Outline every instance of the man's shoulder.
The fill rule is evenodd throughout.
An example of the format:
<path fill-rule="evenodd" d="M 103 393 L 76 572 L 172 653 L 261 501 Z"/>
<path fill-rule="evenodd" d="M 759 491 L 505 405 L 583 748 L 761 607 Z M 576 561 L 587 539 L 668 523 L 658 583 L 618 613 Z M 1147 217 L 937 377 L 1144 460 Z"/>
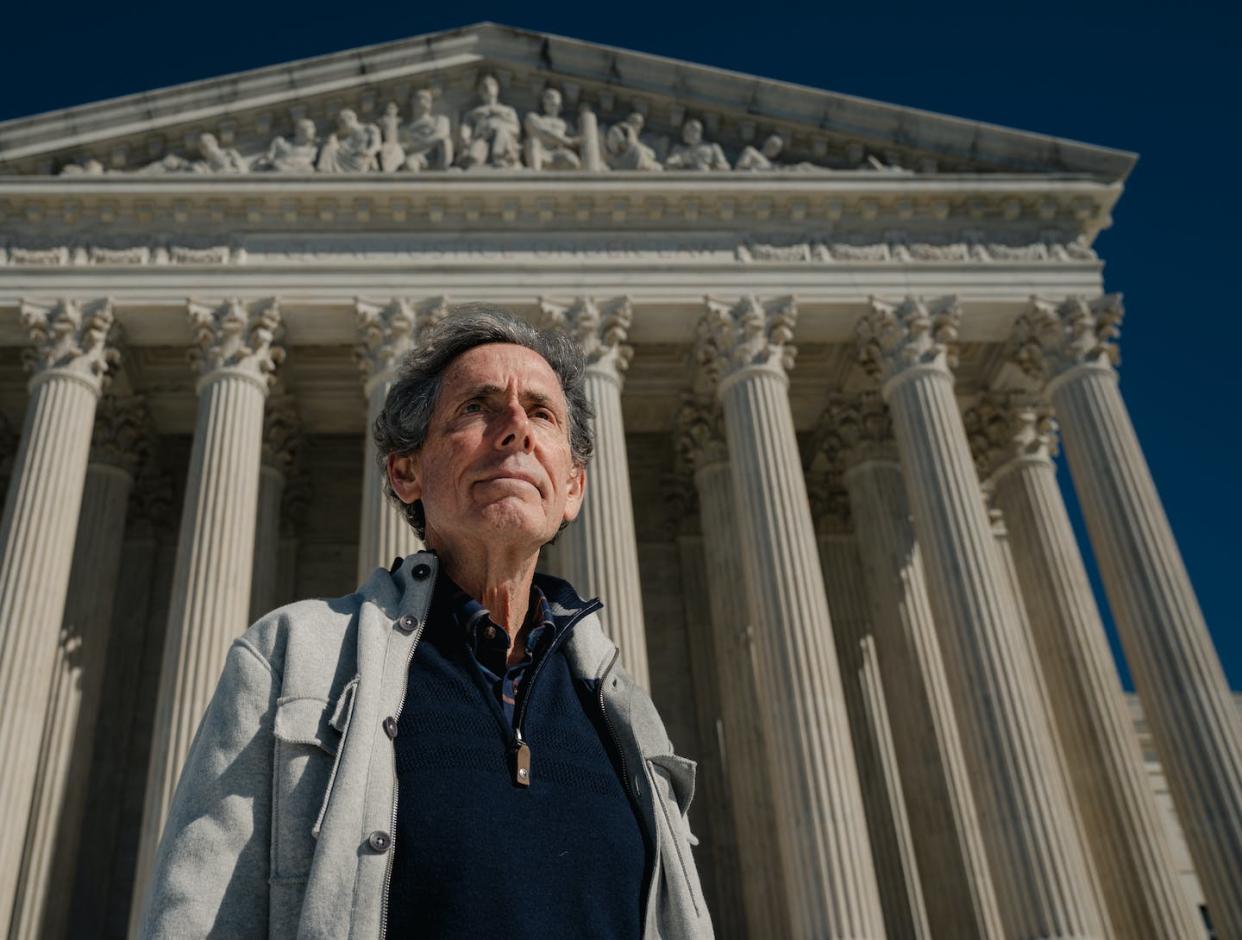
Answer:
<path fill-rule="evenodd" d="M 285 673 L 291 660 L 298 661 L 299 668 L 314 667 L 318 662 L 327 670 L 334 670 L 346 648 L 352 653 L 352 641 L 358 612 L 365 598 L 360 591 L 339 597 L 302 599 L 278 608 L 259 618 L 238 641 L 265 660 L 279 674 Z"/>

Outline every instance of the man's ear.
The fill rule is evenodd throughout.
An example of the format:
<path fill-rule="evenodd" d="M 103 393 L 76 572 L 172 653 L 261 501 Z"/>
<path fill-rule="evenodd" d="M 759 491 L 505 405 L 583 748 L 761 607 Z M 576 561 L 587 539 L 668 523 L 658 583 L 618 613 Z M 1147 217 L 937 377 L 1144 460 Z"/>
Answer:
<path fill-rule="evenodd" d="M 418 452 L 411 454 L 390 454 L 387 459 L 387 473 L 389 482 L 394 492 L 403 503 L 410 504 L 421 498 L 421 486 L 418 463 Z"/>
<path fill-rule="evenodd" d="M 571 476 L 567 490 L 567 500 L 563 519 L 567 522 L 573 521 L 579 514 L 585 494 L 586 478 L 586 470 L 584 466 L 574 466 L 571 471 Z"/>

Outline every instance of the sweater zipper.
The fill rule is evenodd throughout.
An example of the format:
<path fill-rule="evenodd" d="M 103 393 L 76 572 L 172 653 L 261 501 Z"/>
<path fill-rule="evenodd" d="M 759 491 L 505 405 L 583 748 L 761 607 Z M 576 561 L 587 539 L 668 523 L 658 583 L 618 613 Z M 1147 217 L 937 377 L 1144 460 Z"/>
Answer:
<path fill-rule="evenodd" d="M 531 770 L 532 752 L 528 742 L 523 737 L 522 732 L 527 706 L 533 690 L 534 681 L 544 664 L 555 650 L 569 635 L 572 628 L 585 616 L 602 608 L 602 603 L 597 599 L 590 602 L 570 619 L 535 665 L 529 679 L 522 686 L 521 700 L 518 704 L 513 727 L 513 744 L 512 748 L 514 781 L 518 786 L 529 787 L 532 779 Z"/>
<path fill-rule="evenodd" d="M 396 846 L 396 831 L 397 827 L 399 787 L 395 770 L 395 750 L 393 754 L 394 767 L 390 830 L 390 843 L 387 855 L 385 874 L 383 883 L 380 932 L 380 940 L 385 940 L 387 935 L 388 903 Z M 397 709 L 393 716 L 394 720 L 399 720 L 408 692 L 408 672 L 417 646 L 428 618 L 424 617 L 416 630 L 406 659 L 403 686 Z"/>

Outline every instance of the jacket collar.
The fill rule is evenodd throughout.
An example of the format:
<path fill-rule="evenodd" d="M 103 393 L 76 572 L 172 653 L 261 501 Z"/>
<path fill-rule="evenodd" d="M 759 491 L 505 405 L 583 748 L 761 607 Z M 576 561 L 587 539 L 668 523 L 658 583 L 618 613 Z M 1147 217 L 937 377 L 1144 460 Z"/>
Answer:
<path fill-rule="evenodd" d="M 394 573 L 378 567 L 358 591 L 364 601 L 374 604 L 391 623 L 403 616 L 411 615 L 421 620 L 426 617 L 438 568 L 438 556 L 432 551 L 420 551 L 406 557 Z M 564 650 L 574 673 L 592 681 L 600 679 L 613 660 L 618 647 L 605 635 L 598 615 L 593 611 L 588 613 L 577 623 L 565 644 Z M 562 579 L 541 573 L 535 575 L 536 583 L 545 595 L 554 615 L 559 618 L 576 616 L 599 602 L 584 600 L 570 584 Z M 413 572 L 420 563 L 429 566 L 430 572 L 425 578 L 415 578 Z"/>

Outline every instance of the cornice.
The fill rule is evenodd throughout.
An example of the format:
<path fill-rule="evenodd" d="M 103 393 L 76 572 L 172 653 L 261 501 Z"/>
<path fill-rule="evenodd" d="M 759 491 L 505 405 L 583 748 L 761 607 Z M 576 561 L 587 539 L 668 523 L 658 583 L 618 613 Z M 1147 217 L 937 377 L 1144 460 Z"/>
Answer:
<path fill-rule="evenodd" d="M 915 242 L 924 232 L 941 232 L 947 226 L 993 234 L 1005 230 L 1059 229 L 1088 243 L 1111 222 L 1111 210 L 1121 193 L 1121 185 L 1072 177 L 977 175 L 881 178 L 874 174 L 830 171 L 816 174 L 756 173 L 717 176 L 631 173 L 424 173 L 415 178 L 357 177 L 0 177 L 0 236 L 20 226 L 22 232 L 93 225 L 147 229 L 167 225 L 238 231 L 302 230 L 310 222 L 318 230 L 476 230 L 502 228 L 609 230 L 778 228 L 790 225 L 903 231 Z"/>

